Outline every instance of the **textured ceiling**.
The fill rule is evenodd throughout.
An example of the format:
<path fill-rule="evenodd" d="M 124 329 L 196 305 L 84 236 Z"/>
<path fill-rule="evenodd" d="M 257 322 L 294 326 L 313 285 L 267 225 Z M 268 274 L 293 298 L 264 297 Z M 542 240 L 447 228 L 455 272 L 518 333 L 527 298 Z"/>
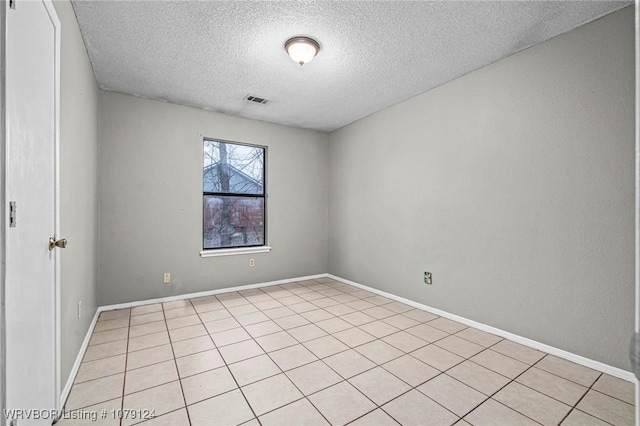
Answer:
<path fill-rule="evenodd" d="M 414 2 L 398 1 L 350 1 L 346 2 L 294 1 L 243 2 L 239 1 L 73 1 L 74 7 L 99 85 L 104 89 L 288 125 L 325 131 L 333 130 L 448 81 L 628 5 L 633 2 L 597 1 L 465 1 Z M 302 67 L 293 62 L 284 51 L 283 43 L 293 35 L 311 35 L 323 46 L 314 61 Z M 243 99 L 248 94 L 271 100 L 268 105 L 253 104 Z"/>

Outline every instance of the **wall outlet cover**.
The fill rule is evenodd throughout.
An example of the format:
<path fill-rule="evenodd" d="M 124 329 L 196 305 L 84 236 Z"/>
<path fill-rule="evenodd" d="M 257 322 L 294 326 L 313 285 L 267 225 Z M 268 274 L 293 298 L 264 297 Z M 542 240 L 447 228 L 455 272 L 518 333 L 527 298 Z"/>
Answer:
<path fill-rule="evenodd" d="M 432 273 L 427 271 L 425 271 L 424 274 L 424 280 L 425 284 L 431 285 L 432 283 Z"/>

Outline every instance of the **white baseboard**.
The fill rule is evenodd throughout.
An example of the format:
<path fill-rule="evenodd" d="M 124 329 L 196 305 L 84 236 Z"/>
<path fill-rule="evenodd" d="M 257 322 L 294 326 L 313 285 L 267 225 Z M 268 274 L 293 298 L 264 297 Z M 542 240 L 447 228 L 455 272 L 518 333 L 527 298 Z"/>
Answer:
<path fill-rule="evenodd" d="M 312 279 L 328 277 L 328 274 L 320 274 L 273 281 L 239 286 L 193 293 L 179 295 L 133 302 L 103 306 L 98 308 L 98 312 L 110 310 L 127 308 L 165 302 L 202 297 L 218 294 L 258 288 Z"/>
<path fill-rule="evenodd" d="M 500 336 L 515 342 L 556 356 L 604 373 L 635 383 L 636 383 L 636 376 L 631 372 L 557 348 L 481 323 L 407 299 L 333 275 L 327 274 L 328 277 L 333 279 L 362 289 L 397 301 L 422 310 L 427 311 L 436 315 L 459 322 L 486 332 Z"/>
<path fill-rule="evenodd" d="M 164 302 L 201 297 L 218 294 L 250 289 L 276 285 L 318 278 L 322 278 L 329 277 L 327 273 L 280 280 L 246 285 L 229 288 L 219 289 L 195 293 L 186 294 L 126 303 L 110 305 L 98 307 L 86 335 L 84 340 L 60 397 L 60 407 L 64 408 L 72 386 L 74 382 L 98 319 L 101 312 L 110 310 L 126 308 Z"/>
<path fill-rule="evenodd" d="M 314 275 L 253 284 L 234 287 L 146 300 L 98 307 L 84 340 L 65 386 L 62 392 L 60 404 L 63 408 L 71 389 L 99 316 L 101 312 L 110 310 L 127 308 L 171 301 L 201 297 L 231 292 L 251 289 L 327 277 L 408 305 L 461 323 L 489 333 L 497 335 L 524 345 L 559 357 L 607 374 L 632 382 L 637 383 L 635 375 L 631 372 L 560 349 L 475 321 L 444 311 L 389 293 L 333 275 L 325 273 Z"/>
<path fill-rule="evenodd" d="M 83 358 L 87 348 L 99 316 L 99 310 L 97 310 L 89 327 L 84 340 L 79 351 L 66 383 L 61 393 L 60 400 L 60 407 L 63 409 L 72 387 L 81 364 Z"/>
<path fill-rule="evenodd" d="M 60 407 L 63 409 L 76 377 L 85 353 L 101 312 L 111 310 L 128 308 L 145 305 L 207 296 L 276 285 L 318 278 L 324 278 L 329 276 L 327 273 L 300 277 L 260 283 L 246 285 L 194 293 L 185 294 L 160 298 L 102 306 L 98 307 L 84 339 L 60 397 Z"/>

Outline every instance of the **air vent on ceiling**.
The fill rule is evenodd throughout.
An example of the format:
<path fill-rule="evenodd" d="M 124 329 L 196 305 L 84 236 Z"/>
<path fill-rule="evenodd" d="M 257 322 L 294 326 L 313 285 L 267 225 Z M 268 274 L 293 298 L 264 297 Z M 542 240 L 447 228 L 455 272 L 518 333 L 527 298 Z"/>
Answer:
<path fill-rule="evenodd" d="M 262 98 L 250 95 L 245 96 L 245 100 L 255 103 L 265 105 L 269 103 L 269 100 Z"/>

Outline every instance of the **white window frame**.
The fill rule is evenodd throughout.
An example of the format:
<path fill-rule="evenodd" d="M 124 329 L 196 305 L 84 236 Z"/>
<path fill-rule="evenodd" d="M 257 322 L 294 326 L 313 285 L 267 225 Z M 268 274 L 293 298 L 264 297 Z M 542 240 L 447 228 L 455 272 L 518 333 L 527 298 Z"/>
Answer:
<path fill-rule="evenodd" d="M 267 167 L 267 159 L 268 147 L 266 146 L 246 143 L 226 140 L 217 138 L 205 137 L 200 136 L 202 145 L 208 141 L 212 141 L 230 144 L 257 147 L 264 150 L 263 186 L 264 196 L 263 194 L 264 204 L 264 245 L 260 246 L 239 247 L 225 248 L 203 248 L 200 252 L 200 257 L 205 258 L 216 257 L 262 253 L 267 253 L 271 251 L 272 247 L 268 245 L 267 204 L 267 198 L 268 198 L 266 181 Z M 204 190 L 202 200 L 203 206 L 201 210 L 202 238 L 204 234 Z M 201 182 L 200 188 L 203 189 L 203 182 Z"/>

